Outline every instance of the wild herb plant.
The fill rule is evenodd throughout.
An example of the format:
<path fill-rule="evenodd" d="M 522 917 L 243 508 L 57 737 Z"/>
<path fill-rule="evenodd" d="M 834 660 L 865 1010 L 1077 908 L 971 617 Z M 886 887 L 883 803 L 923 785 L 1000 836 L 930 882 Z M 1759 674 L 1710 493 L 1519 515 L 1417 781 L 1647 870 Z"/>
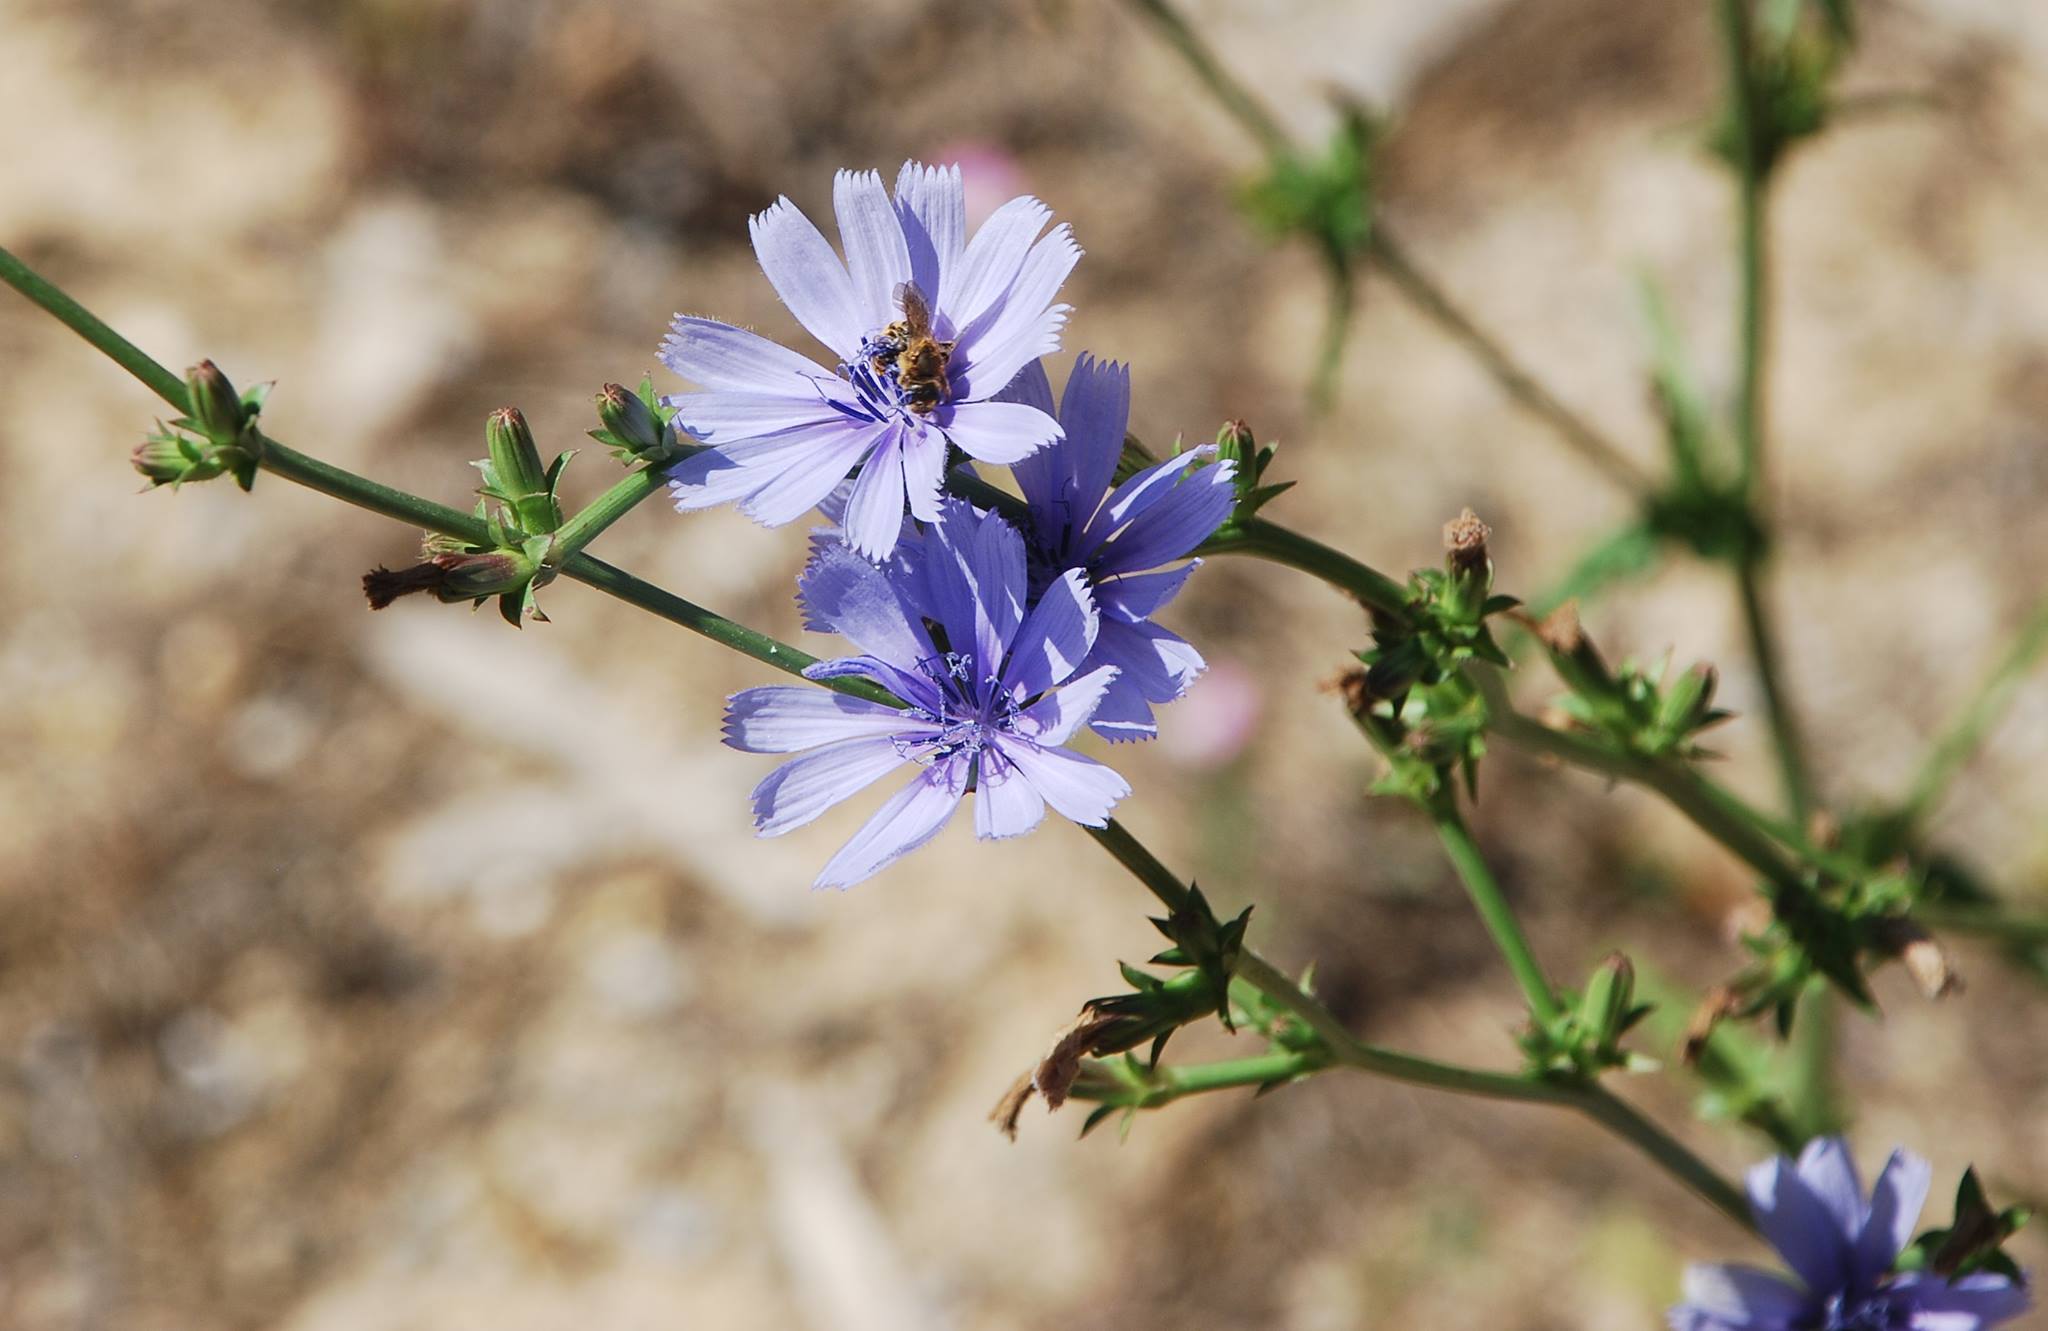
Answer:
<path fill-rule="evenodd" d="M 1956 985 L 1938 931 L 1987 935 L 2037 971 L 2048 948 L 2048 920 L 2013 912 L 1942 852 L 1929 823 L 1943 793 L 2048 644 L 2048 609 L 2037 613 L 1937 742 L 1907 795 L 1891 805 L 1824 816 L 1777 653 L 1767 594 L 1774 521 L 1765 504 L 1770 190 L 1785 156 L 1836 118 L 1835 77 L 1857 36 L 1847 0 L 1713 0 L 1725 57 L 1725 97 L 1699 137 L 1735 183 L 1740 304 L 1733 408 L 1709 403 L 1651 291 L 1652 372 L 1669 465 L 1652 476 L 1546 389 L 1427 276 L 1375 207 L 1377 119 L 1347 105 L 1328 144 L 1298 145 L 1165 0 L 1132 0 L 1267 155 L 1266 171 L 1242 195 L 1249 221 L 1314 245 L 1328 278 L 1331 311 L 1313 392 L 1333 392 L 1360 275 L 1372 268 L 1478 360 L 1508 396 L 1635 499 L 1635 517 L 1589 554 L 1563 588 L 1525 602 L 1498 589 L 1485 524 L 1468 510 L 1446 524 L 1443 561 L 1400 580 L 1283 525 L 1274 449 L 1232 421 L 1209 443 L 1161 457 L 1127 434 L 1133 371 L 1083 355 L 1056 398 L 1042 364 L 1069 331 L 1059 291 L 1082 251 L 1042 202 L 1017 198 L 969 234 L 959 169 L 906 164 L 891 191 L 876 173 L 840 172 L 832 195 L 844 257 L 787 198 L 752 219 L 764 275 L 829 356 L 822 359 L 706 318 L 677 316 L 660 358 L 692 391 L 604 386 L 593 431 L 627 473 L 588 507 L 567 514 L 557 492 L 568 454 L 547 461 L 517 409 L 492 413 L 475 508 L 464 511 L 360 477 L 287 446 L 264 428 L 265 388 L 241 392 L 209 361 L 178 378 L 12 255 L 0 250 L 0 276 L 159 395 L 177 414 L 134 451 L 133 465 L 157 487 L 269 474 L 426 530 L 420 562 L 363 578 L 373 608 L 421 592 L 447 603 L 495 600 L 509 624 L 544 619 L 536 595 L 557 579 L 585 583 L 797 679 L 731 697 L 724 736 L 733 749 L 786 757 L 755 788 L 751 812 L 761 835 L 787 835 L 880 781 L 898 782 L 861 829 L 823 862 L 817 885 L 851 887 L 927 843 L 971 797 L 977 835 L 1001 840 L 1033 831 L 1049 809 L 1082 828 L 1161 903 L 1164 949 L 1084 1008 L 995 1109 L 1011 1134 L 1029 1101 L 1089 1103 L 1082 1130 L 1230 1087 L 1270 1090 L 1338 1067 L 1453 1093 L 1558 1107 L 1584 1115 L 1778 1251 L 1790 1273 L 1696 1266 L 1670 1322 L 1677 1328 L 1972 1328 L 2018 1315 L 2030 1293 L 2003 1245 L 2026 1219 L 1964 1173 L 1947 1227 L 1918 1230 L 1931 1170 L 1909 1151 L 1895 1151 L 1866 1200 L 1824 1075 L 1830 1003 L 1874 1010 L 1868 972 L 1899 959 L 1932 999 Z M 1527 1006 L 1514 1062 L 1474 1069 L 1368 1043 L 1245 941 L 1250 910 L 1227 920 L 1110 814 L 1132 791 L 1112 768 L 1071 748 L 1089 729 L 1113 743 L 1146 741 L 1204 669 L 1199 649 L 1158 621 L 1203 558 L 1249 555 L 1325 581 L 1366 612 L 1338 698 L 1385 769 L 1375 792 L 1410 802 L 1431 825 Z M 1626 955 L 1566 982 L 1538 959 L 1467 823 L 1489 745 L 1510 746 L 1653 791 L 1754 875 L 1762 911 L 1747 964 L 1702 999 L 1646 993 Z M 1716 670 L 1608 662 L 1584 627 L 1576 602 L 1673 551 L 1724 567 L 1741 606 L 1783 789 L 1779 808 L 1758 808 L 1707 775 L 1705 735 L 1732 718 L 1715 704 Z M 799 591 L 807 628 L 844 637 L 845 653 L 823 661 L 595 558 L 586 547 L 640 501 L 664 490 L 683 513 L 730 502 L 764 525 L 816 524 Z M 1700 1112 L 1746 1124 L 1783 1154 L 1730 1181 L 1610 1088 L 1674 1064 L 1701 1084 Z M 1174 1031 L 1212 1019 L 1264 1046 L 1248 1057 L 1190 1065 L 1163 1057 Z M 1562 693 L 1552 714 L 1518 711 L 1506 682 L 1518 644 L 1544 657 Z M 1656 1058 L 1640 1038 L 1657 1018 L 1675 1048 Z M 1015 489 L 998 487 L 973 464 L 1009 469 Z"/>

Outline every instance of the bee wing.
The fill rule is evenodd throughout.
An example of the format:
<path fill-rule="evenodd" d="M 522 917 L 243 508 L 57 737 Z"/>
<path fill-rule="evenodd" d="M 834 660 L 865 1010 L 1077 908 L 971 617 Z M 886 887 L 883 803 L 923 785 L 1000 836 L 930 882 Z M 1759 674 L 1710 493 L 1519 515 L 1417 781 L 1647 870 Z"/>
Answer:
<path fill-rule="evenodd" d="M 897 284 L 894 291 L 894 299 L 901 309 L 913 335 L 924 336 L 929 334 L 931 325 L 931 313 L 928 300 L 914 281 L 905 281 Z"/>

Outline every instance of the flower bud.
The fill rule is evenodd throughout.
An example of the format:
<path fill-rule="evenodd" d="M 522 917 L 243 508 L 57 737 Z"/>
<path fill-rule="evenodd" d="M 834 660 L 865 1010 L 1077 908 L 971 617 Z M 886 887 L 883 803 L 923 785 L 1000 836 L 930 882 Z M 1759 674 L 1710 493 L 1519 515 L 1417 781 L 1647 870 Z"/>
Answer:
<path fill-rule="evenodd" d="M 1634 971 L 1631 961 L 1621 952 L 1613 952 L 1604 959 L 1587 983 L 1578 1012 L 1580 1026 L 1597 1051 L 1610 1051 L 1628 1025 L 1628 1019 L 1634 1008 Z"/>
<path fill-rule="evenodd" d="M 186 381 L 191 420 L 209 440 L 224 447 L 239 444 L 247 419 L 245 408 L 233 385 L 211 360 L 203 360 L 188 370 Z"/>
<path fill-rule="evenodd" d="M 177 485 L 190 481 L 205 481 L 220 475 L 226 470 L 213 447 L 201 445 L 175 432 L 161 429 L 148 437 L 131 452 L 131 464 L 152 486 Z"/>
<path fill-rule="evenodd" d="M 489 456 L 483 466 L 488 492 L 507 506 L 520 529 L 529 534 L 553 532 L 562 522 L 560 510 L 551 492 L 551 477 L 542 463 L 533 436 L 520 410 L 509 407 L 496 410 L 487 418 L 486 437 Z"/>
<path fill-rule="evenodd" d="M 1717 670 L 1709 663 L 1702 662 L 1695 665 L 1673 682 L 1660 701 L 1657 723 L 1659 729 L 1675 739 L 1687 736 L 1716 720 L 1726 718 L 1714 714 L 1712 702 L 1718 679 Z"/>
<path fill-rule="evenodd" d="M 1457 518 L 1444 525 L 1443 536 L 1447 557 L 1447 566 L 1454 575 L 1483 575 L 1488 567 L 1489 559 L 1487 544 L 1491 529 L 1467 506 Z"/>
<path fill-rule="evenodd" d="M 672 427 L 661 421 L 642 398 L 618 384 L 608 382 L 596 398 L 597 410 L 602 426 L 621 447 L 628 449 L 636 456 L 650 455 L 665 456 L 675 448 L 676 440 Z"/>

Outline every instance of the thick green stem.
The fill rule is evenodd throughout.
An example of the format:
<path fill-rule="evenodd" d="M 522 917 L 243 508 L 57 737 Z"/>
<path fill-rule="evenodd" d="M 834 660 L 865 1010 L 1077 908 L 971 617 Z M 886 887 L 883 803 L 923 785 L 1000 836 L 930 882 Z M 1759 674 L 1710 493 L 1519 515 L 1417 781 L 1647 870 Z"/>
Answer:
<path fill-rule="evenodd" d="M 1631 1106 L 1597 1086 L 1588 1087 L 1574 1103 L 1577 1108 L 1605 1128 L 1633 1144 L 1685 1185 L 1737 1224 L 1754 1232 L 1756 1227 L 1747 1199 L 1740 1189 Z"/>
<path fill-rule="evenodd" d="M 1539 965 L 1519 923 L 1456 806 L 1454 794 L 1444 789 L 1430 803 L 1429 812 L 1435 829 L 1474 906 L 1527 999 L 1534 1017 L 1541 1027 L 1553 1024 L 1560 1014 L 1555 993 Z"/>
<path fill-rule="evenodd" d="M 1920 823 L 1934 807 L 1966 762 L 1975 754 L 1993 724 L 2010 703 L 2015 692 L 2048 650 L 2048 601 L 2043 601 L 2025 622 L 2010 647 L 1979 686 L 1969 702 L 1932 747 L 1915 778 L 1900 812 L 1911 825 Z"/>
<path fill-rule="evenodd" d="M 190 412 L 186 391 L 182 381 L 4 248 L 0 248 L 0 279 L 65 324 L 184 415 Z"/>
<path fill-rule="evenodd" d="M 1187 1096 L 1286 1081 L 1316 1072 L 1329 1065 L 1329 1058 L 1317 1052 L 1275 1051 L 1251 1057 L 1200 1064 L 1154 1067 L 1147 1076 L 1147 1085 L 1132 1098 L 1122 1098 L 1130 1093 L 1120 1086 L 1101 1096 L 1103 1102 L 1147 1109 L 1155 1109 Z M 1078 1084 L 1073 1098 L 1084 1100 L 1098 1099 Z"/>
<path fill-rule="evenodd" d="M 558 563 L 583 550 L 588 544 L 645 498 L 659 490 L 666 482 L 666 464 L 660 466 L 644 465 L 628 474 L 564 523 L 555 534 L 552 558 Z"/>
<path fill-rule="evenodd" d="M 1225 528 L 1223 533 L 1203 544 L 1195 554 L 1245 554 L 1298 569 L 1349 593 L 1371 610 L 1405 621 L 1409 615 L 1409 593 L 1402 584 L 1347 555 L 1309 537 L 1261 519 L 1255 518 Z"/>
<path fill-rule="evenodd" d="M 1516 405 L 1550 428 L 1569 447 L 1625 491 L 1647 501 L 1654 489 L 1648 477 L 1620 448 L 1555 397 L 1461 309 L 1434 281 L 1416 267 L 1383 221 L 1375 223 L 1370 247 L 1380 269 L 1415 307 L 1455 341 L 1465 348 Z"/>

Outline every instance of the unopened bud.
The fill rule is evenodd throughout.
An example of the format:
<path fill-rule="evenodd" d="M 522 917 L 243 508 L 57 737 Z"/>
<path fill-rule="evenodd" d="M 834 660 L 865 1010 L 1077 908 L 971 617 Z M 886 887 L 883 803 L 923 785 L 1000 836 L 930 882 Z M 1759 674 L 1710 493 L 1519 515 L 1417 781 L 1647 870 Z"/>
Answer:
<path fill-rule="evenodd" d="M 601 424 L 617 441 L 636 455 L 665 455 L 674 449 L 676 439 L 672 428 L 661 421 L 641 397 L 618 384 L 608 382 L 597 396 L 596 403 Z"/>
<path fill-rule="evenodd" d="M 547 469 L 543 466 L 533 436 L 520 410 L 509 407 L 496 410 L 487 418 L 486 437 L 489 456 L 485 468 L 488 490 L 508 506 L 521 530 L 531 534 L 549 533 L 561 525 L 561 513 L 551 494 Z"/>
<path fill-rule="evenodd" d="M 385 608 L 398 598 L 418 592 L 430 592 L 443 603 L 456 603 L 521 591 L 532 581 L 538 565 L 518 551 L 498 550 L 466 553 L 450 552 L 436 553 L 420 564 L 394 571 L 381 567 L 363 576 L 363 589 L 373 610 Z"/>
<path fill-rule="evenodd" d="M 153 486 L 171 485 L 208 480 L 222 474 L 226 469 L 211 446 L 203 446 L 175 432 L 160 430 L 148 437 L 131 452 L 131 465 Z"/>
<path fill-rule="evenodd" d="M 1703 662 L 1695 665 L 1673 682 L 1662 698 L 1658 718 L 1660 728 L 1672 736 L 1689 735 L 1712 719 L 1712 702 L 1719 675 L 1711 664 Z"/>
<path fill-rule="evenodd" d="M 210 360 L 203 360 L 188 370 L 186 380 L 191 420 L 208 439 L 221 446 L 233 446 L 240 442 L 247 415 L 240 398 L 227 376 Z"/>
<path fill-rule="evenodd" d="M 1599 652 L 1582 628 L 1576 601 L 1566 601 L 1536 626 L 1536 633 L 1545 646 L 1560 677 L 1573 692 L 1590 701 L 1612 700 L 1616 693 L 1615 681 Z"/>
<path fill-rule="evenodd" d="M 1490 529 L 1469 506 L 1456 518 L 1444 525 L 1443 536 L 1449 570 L 1454 574 L 1483 575 L 1487 569 L 1489 558 L 1487 546 Z"/>
<path fill-rule="evenodd" d="M 1241 419 L 1226 422 L 1219 430 L 1216 439 L 1218 458 L 1235 462 L 1241 474 L 1250 467 L 1256 456 L 1257 448 L 1255 437 L 1248 424 Z"/>
<path fill-rule="evenodd" d="M 1608 955 L 1589 979 L 1580 1004 L 1579 1015 L 1581 1028 L 1590 1036 L 1596 1049 L 1610 1050 L 1627 1027 L 1627 1019 L 1634 1007 L 1634 970 L 1629 958 L 1617 951 Z"/>

